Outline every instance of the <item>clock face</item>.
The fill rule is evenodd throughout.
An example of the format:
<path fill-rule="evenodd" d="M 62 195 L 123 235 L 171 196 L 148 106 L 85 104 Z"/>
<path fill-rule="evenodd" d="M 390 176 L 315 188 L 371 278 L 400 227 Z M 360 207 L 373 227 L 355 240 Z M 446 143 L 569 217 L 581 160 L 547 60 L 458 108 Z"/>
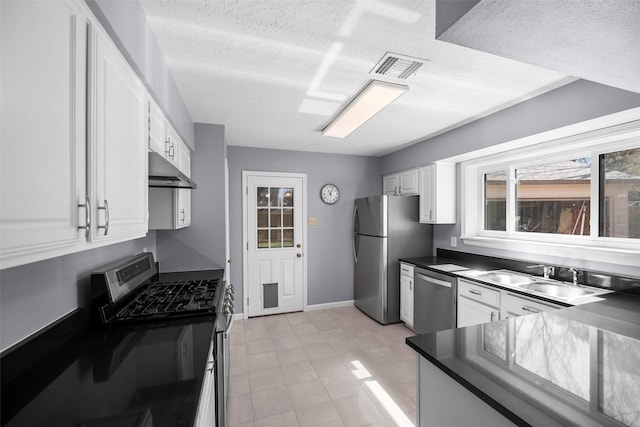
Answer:
<path fill-rule="evenodd" d="M 340 196 L 339 191 L 336 185 L 331 184 L 327 184 L 322 187 L 320 194 L 322 201 L 328 204 L 334 204 L 338 201 Z"/>

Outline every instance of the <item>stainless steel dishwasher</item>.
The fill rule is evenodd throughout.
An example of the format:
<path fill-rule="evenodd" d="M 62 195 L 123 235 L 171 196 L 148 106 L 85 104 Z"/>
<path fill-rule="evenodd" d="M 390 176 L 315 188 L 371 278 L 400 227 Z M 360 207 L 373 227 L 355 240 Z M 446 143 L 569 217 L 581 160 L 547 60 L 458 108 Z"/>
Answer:
<path fill-rule="evenodd" d="M 456 327 L 456 293 L 457 279 L 447 275 L 416 267 L 414 275 L 414 318 L 413 329 L 418 333 L 427 333 L 442 330 L 452 329 Z"/>

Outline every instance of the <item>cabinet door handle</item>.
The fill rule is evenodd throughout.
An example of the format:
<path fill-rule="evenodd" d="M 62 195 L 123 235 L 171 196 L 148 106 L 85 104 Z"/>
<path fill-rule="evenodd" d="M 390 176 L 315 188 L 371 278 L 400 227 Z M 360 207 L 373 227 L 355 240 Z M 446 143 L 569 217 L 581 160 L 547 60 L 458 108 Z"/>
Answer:
<path fill-rule="evenodd" d="M 85 204 L 79 204 L 78 207 L 83 208 L 85 208 L 85 226 L 78 226 L 78 230 L 83 229 L 85 230 L 85 239 L 88 239 L 90 234 L 91 218 L 91 213 L 90 200 L 88 196 L 85 196 Z"/>
<path fill-rule="evenodd" d="M 482 292 L 472 289 L 468 291 L 470 292 L 469 293 L 480 296 L 482 295 Z"/>
<path fill-rule="evenodd" d="M 181 209 L 180 212 L 180 222 L 183 223 L 185 222 L 185 213 L 184 209 Z"/>
<path fill-rule="evenodd" d="M 105 225 L 103 226 L 98 225 L 97 229 L 104 229 L 104 235 L 105 237 L 108 233 L 110 217 L 109 219 L 109 207 L 108 202 L 105 198 L 104 203 L 105 205 L 102 207 L 98 206 L 98 211 L 100 210 L 104 210 L 105 212 Z"/>
<path fill-rule="evenodd" d="M 528 306 L 523 306 L 520 308 L 524 311 L 530 312 L 533 313 L 539 313 L 539 310 L 532 308 Z"/>
<path fill-rule="evenodd" d="M 170 157 L 171 147 L 171 142 L 170 138 L 166 138 L 165 141 L 165 155 L 168 157 Z"/>
<path fill-rule="evenodd" d="M 495 320 L 496 314 L 493 310 L 491 313 L 491 321 L 493 322 Z"/>

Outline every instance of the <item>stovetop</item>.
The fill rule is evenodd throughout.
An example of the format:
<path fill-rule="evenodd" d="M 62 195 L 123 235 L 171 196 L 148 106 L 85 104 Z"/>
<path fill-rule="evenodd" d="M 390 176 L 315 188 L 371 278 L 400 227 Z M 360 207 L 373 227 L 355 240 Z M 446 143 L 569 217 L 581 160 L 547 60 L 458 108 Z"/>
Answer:
<path fill-rule="evenodd" d="M 123 306 L 110 321 L 114 322 L 145 320 L 159 318 L 176 317 L 206 314 L 215 314 L 215 293 L 219 283 L 217 279 L 209 280 L 164 282 L 151 283 L 137 294 L 133 300 Z"/>

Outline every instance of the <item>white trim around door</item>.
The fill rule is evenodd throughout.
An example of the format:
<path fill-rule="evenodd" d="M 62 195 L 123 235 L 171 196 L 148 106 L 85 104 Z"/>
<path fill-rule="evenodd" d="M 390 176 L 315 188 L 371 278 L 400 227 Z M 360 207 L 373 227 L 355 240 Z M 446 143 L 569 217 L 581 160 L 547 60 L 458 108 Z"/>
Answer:
<path fill-rule="evenodd" d="M 242 243 L 243 255 L 243 263 L 242 267 L 243 275 L 243 316 L 246 320 L 250 315 L 264 315 L 280 313 L 285 307 L 295 307 L 289 311 L 308 311 L 307 296 L 307 256 L 308 252 L 307 243 L 307 174 L 298 173 L 251 171 L 242 171 L 242 191 L 243 239 Z M 258 292 L 252 284 L 257 286 L 254 279 L 257 278 L 256 266 L 252 266 L 254 257 L 250 255 L 250 250 L 255 254 L 259 249 L 276 253 L 294 252 L 294 259 L 286 259 L 283 264 L 300 263 L 297 267 L 301 269 L 300 275 L 302 300 L 298 305 L 291 305 L 287 304 L 280 308 L 263 308 L 265 300 L 251 294 Z M 281 186 L 287 187 L 287 180 L 300 182 L 301 198 L 296 194 L 295 216 L 300 215 L 299 224 L 295 224 L 294 241 L 289 243 L 284 237 L 286 226 L 284 216 L 282 220 L 283 227 L 281 248 L 264 248 L 265 240 L 258 237 L 257 224 L 252 224 L 257 221 L 255 210 L 260 211 L 256 206 L 256 185 L 251 183 L 259 182 L 262 189 L 276 190 Z M 257 304 L 260 299 L 264 302 L 259 310 L 250 310 L 251 304 Z M 284 301 L 281 287 L 286 285 L 277 285 L 279 297 Z M 268 220 L 271 228 L 272 211 L 267 211 L 269 216 Z M 267 260 L 261 263 L 268 269 L 270 264 Z M 268 237 L 267 246 L 272 241 L 272 237 Z M 277 264 L 273 264 L 274 268 L 278 268 Z M 285 282 L 291 279 L 285 278 Z M 287 210 L 284 206 L 283 212 Z"/>

